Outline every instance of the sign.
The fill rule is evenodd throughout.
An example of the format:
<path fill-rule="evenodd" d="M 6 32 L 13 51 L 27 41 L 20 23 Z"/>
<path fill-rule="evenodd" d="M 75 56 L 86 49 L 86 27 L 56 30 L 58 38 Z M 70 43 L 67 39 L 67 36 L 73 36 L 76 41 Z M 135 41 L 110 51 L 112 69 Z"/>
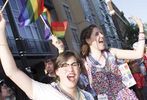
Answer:
<path fill-rule="evenodd" d="M 125 64 L 121 64 L 119 65 L 119 69 L 121 72 L 122 76 L 122 80 L 123 82 L 126 86 L 126 87 L 130 88 L 128 87 L 131 87 L 136 84 L 136 82 L 133 76 L 129 67 L 127 63 L 123 63 Z"/>

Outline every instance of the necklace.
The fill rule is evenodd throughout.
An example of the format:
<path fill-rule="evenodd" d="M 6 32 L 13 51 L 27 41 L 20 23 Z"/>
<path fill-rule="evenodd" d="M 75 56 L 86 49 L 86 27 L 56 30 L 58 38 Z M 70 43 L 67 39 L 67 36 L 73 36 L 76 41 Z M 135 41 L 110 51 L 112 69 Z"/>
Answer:
<path fill-rule="evenodd" d="M 59 92 L 60 92 L 64 95 L 71 100 L 76 100 L 80 100 L 81 96 L 80 98 L 80 92 L 79 88 L 77 88 L 76 97 L 76 99 L 73 98 L 75 97 L 72 96 L 67 92 L 59 85 L 58 84 L 58 88 Z"/>
<path fill-rule="evenodd" d="M 75 100 L 80 100 L 81 96 L 80 98 L 80 91 L 78 87 L 77 89 L 77 98 L 76 96 L 77 99 Z"/>

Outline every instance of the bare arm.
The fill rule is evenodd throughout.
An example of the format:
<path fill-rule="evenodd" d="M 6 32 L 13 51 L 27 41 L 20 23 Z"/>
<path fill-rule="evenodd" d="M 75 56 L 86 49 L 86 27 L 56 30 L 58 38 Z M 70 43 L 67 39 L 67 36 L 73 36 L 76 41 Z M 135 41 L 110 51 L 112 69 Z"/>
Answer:
<path fill-rule="evenodd" d="M 30 97 L 32 97 L 32 82 L 31 78 L 30 78 L 23 72 L 19 69 L 17 67 L 13 57 L 10 50 L 6 39 L 5 28 L 6 25 L 5 20 L 1 12 L 0 13 L 0 41 L 1 39 L 0 46 L 0 57 L 1 61 L 4 71 L 9 78 L 15 83 Z"/>
<path fill-rule="evenodd" d="M 117 58 L 126 59 L 137 59 L 142 57 L 144 52 L 145 40 L 144 30 L 143 25 L 140 19 L 136 17 L 132 17 L 137 24 L 139 28 L 139 29 L 138 44 L 136 49 L 134 50 L 125 50 L 113 48 L 110 49 L 110 53 L 111 51 Z"/>

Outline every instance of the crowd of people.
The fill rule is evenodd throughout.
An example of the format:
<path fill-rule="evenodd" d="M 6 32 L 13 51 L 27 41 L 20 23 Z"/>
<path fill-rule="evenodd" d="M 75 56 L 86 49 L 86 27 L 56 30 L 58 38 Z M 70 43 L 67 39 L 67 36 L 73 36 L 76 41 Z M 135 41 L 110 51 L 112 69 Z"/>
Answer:
<path fill-rule="evenodd" d="M 91 25 L 85 28 L 81 33 L 80 39 L 81 41 L 80 55 L 78 55 L 74 52 L 67 50 L 65 50 L 62 41 L 57 38 L 56 36 L 52 36 L 52 44 L 57 47 L 59 52 L 59 56 L 54 60 L 47 57 L 44 61 L 44 68 L 45 76 L 40 79 L 40 82 L 33 80 L 17 67 L 17 66 L 10 50 L 8 44 L 5 31 L 6 23 L 2 13 L 0 12 L 0 57 L 3 68 L 6 75 L 19 87 L 23 90 L 30 99 L 37 100 L 47 100 L 51 99 L 56 100 L 138 100 L 139 98 L 135 95 L 134 91 L 125 86 L 122 81 L 122 75 L 118 67 L 117 59 L 138 59 L 142 58 L 144 54 L 145 40 L 144 30 L 143 25 L 140 19 L 136 17 L 132 17 L 138 26 L 139 30 L 138 43 L 136 48 L 132 50 L 126 50 L 115 48 L 106 48 L 105 45 L 104 35 L 96 25 Z"/>

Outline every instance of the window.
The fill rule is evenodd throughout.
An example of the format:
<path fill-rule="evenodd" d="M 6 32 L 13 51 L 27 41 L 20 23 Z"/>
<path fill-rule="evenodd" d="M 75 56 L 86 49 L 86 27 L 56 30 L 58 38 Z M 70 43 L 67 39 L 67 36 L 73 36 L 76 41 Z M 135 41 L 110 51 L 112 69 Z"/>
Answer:
<path fill-rule="evenodd" d="M 70 10 L 68 6 L 64 5 L 63 6 L 65 11 L 68 21 L 72 22 L 72 18 Z"/>
<path fill-rule="evenodd" d="M 8 37 L 9 37 L 13 38 L 13 34 L 11 29 L 10 24 L 9 22 L 6 22 L 6 26 L 7 26 L 6 30 Z"/>
<path fill-rule="evenodd" d="M 21 5 L 19 7 L 21 8 L 25 6 L 27 0 L 18 0 L 17 4 L 18 2 L 18 5 Z"/>
<path fill-rule="evenodd" d="M 2 0 L 0 0 L 0 6 L 4 5 L 3 4 Z"/>
<path fill-rule="evenodd" d="M 34 39 L 39 39 L 39 35 L 38 32 L 39 34 L 37 27 L 31 27 L 32 34 Z"/>
<path fill-rule="evenodd" d="M 18 5 L 16 1 L 17 0 L 9 0 L 10 2 L 10 4 L 13 10 L 18 10 Z"/>
<path fill-rule="evenodd" d="M 28 38 L 33 39 L 32 30 L 31 32 L 31 27 L 27 26 L 25 28 L 26 32 L 25 35 L 26 33 L 26 38 Z"/>
<path fill-rule="evenodd" d="M 95 24 L 96 24 L 96 17 L 93 13 L 92 15 L 92 19 L 93 18 L 92 22 Z"/>

